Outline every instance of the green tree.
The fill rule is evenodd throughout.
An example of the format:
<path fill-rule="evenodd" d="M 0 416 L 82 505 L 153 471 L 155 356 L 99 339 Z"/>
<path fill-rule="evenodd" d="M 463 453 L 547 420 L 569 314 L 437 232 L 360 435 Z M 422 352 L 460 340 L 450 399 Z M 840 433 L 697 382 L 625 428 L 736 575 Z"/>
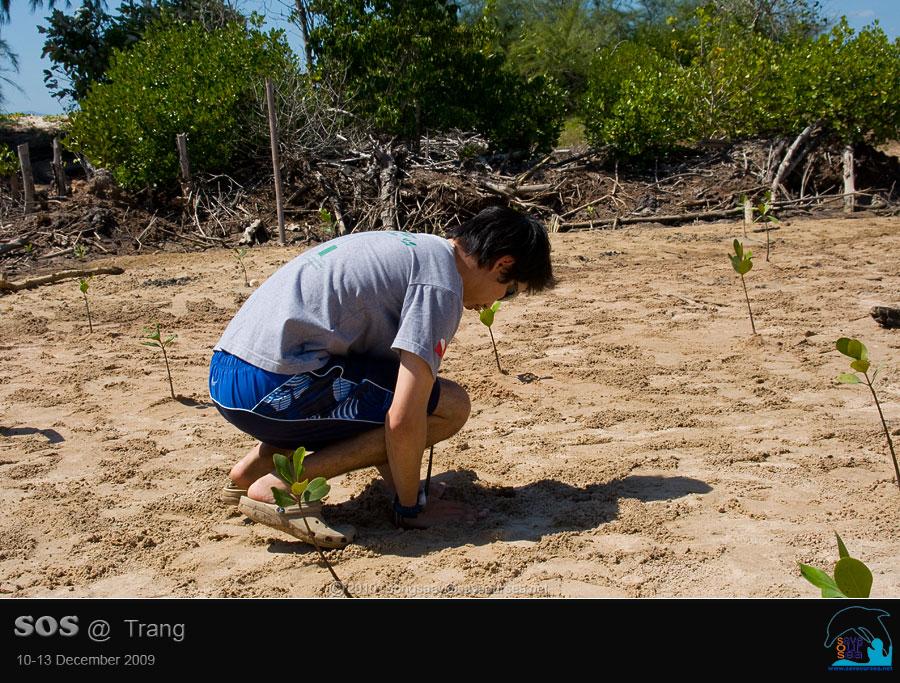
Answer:
<path fill-rule="evenodd" d="M 358 109 L 383 131 L 412 138 L 429 129 L 463 128 L 483 131 L 501 147 L 551 147 L 561 125 L 563 103 L 558 90 L 542 77 L 526 79 L 504 69 L 504 54 L 495 48 L 496 38 L 489 24 L 483 20 L 471 25 L 459 22 L 456 6 L 444 0 L 359 0 L 353 3 L 342 0 L 316 0 L 308 5 L 315 18 L 309 37 L 317 76 L 344 83 Z"/>
<path fill-rule="evenodd" d="M 38 26 L 38 31 L 46 36 L 41 57 L 49 57 L 54 67 L 44 71 L 44 81 L 51 93 L 60 100 L 67 98 L 76 103 L 84 97 L 94 82 L 103 82 L 112 52 L 117 49 L 125 49 L 138 42 L 149 24 L 160 19 L 163 13 L 182 22 L 198 21 L 210 29 L 220 28 L 231 22 L 245 22 L 244 17 L 220 0 L 127 0 L 118 7 L 115 15 L 105 12 L 106 0 L 82 0 L 81 6 L 71 15 L 55 9 L 46 19 L 48 26 Z"/>
<path fill-rule="evenodd" d="M 81 109 L 72 116 L 66 143 L 71 150 L 84 154 L 93 164 L 109 168 L 118 182 L 128 189 L 174 185 L 177 177 L 178 161 L 174 141 L 177 133 L 187 133 L 192 166 L 197 172 L 231 170 L 236 156 L 245 141 L 243 118 L 253 105 L 253 86 L 262 80 L 298 66 L 281 32 L 262 33 L 257 27 L 248 28 L 237 22 L 211 32 L 198 22 L 187 24 L 165 19 L 148 26 L 143 39 L 128 50 L 113 50 L 106 83 L 96 83 L 81 103 Z"/>

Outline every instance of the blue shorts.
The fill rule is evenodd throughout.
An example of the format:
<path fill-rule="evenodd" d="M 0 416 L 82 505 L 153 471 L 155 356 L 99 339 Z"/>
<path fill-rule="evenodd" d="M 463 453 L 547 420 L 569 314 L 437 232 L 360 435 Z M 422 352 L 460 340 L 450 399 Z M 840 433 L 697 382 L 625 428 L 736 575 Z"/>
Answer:
<path fill-rule="evenodd" d="M 262 442 L 279 448 L 292 449 L 302 446 L 309 450 L 315 450 L 375 428 L 382 427 L 393 398 L 400 362 L 357 355 L 334 357 L 320 369 L 296 375 L 285 375 L 266 371 L 224 351 L 215 351 L 211 361 L 209 383 L 210 396 L 221 414 L 234 426 Z M 435 379 L 427 409 L 429 416 L 436 408 L 440 393 L 440 383 Z"/>

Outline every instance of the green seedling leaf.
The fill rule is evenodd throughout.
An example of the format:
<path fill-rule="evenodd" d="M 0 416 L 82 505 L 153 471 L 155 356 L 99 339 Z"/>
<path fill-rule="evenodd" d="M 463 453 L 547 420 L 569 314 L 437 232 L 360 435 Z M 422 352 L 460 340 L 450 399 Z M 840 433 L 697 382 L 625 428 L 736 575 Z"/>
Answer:
<path fill-rule="evenodd" d="M 294 477 L 298 480 L 301 475 L 303 467 L 303 462 L 307 454 L 304 447 L 300 447 L 295 450 L 293 455 Z"/>
<path fill-rule="evenodd" d="M 837 377 L 837 380 L 842 383 L 855 384 L 860 383 L 860 380 L 858 376 L 852 373 L 843 373 Z"/>
<path fill-rule="evenodd" d="M 836 535 L 840 558 L 845 558 L 850 556 L 848 551 L 840 536 L 835 531 L 835 535 Z"/>
<path fill-rule="evenodd" d="M 308 479 L 301 482 L 294 482 L 291 486 L 291 493 L 295 496 L 299 497 L 302 496 L 307 487 Z"/>
<path fill-rule="evenodd" d="M 283 508 L 287 508 L 297 504 L 295 500 L 286 492 L 276 487 L 272 487 L 271 490 L 277 505 Z"/>
<path fill-rule="evenodd" d="M 862 561 L 850 557 L 842 557 L 835 567 L 835 581 L 840 591 L 849 598 L 869 598 L 873 579 L 871 572 Z"/>
<path fill-rule="evenodd" d="M 290 486 L 294 481 L 293 477 L 291 475 L 290 467 L 288 459 L 286 456 L 280 453 L 276 453 L 273 457 L 277 475 L 286 484 Z"/>
<path fill-rule="evenodd" d="M 743 258 L 743 245 L 735 238 L 733 242 L 733 247 L 735 251 L 737 259 L 740 260 Z"/>
<path fill-rule="evenodd" d="M 84 279 L 79 279 L 80 285 L 80 291 L 83 293 L 87 293 L 89 287 L 89 283 L 88 280 Z"/>
<path fill-rule="evenodd" d="M 500 301 L 495 301 L 491 307 L 484 309 L 480 312 L 480 319 L 482 323 L 489 327 L 491 327 L 494 321 L 495 314 L 499 309 L 501 305 Z"/>
<path fill-rule="evenodd" d="M 155 332 L 152 327 L 144 327 L 144 338 L 160 341 L 161 336 L 160 333 L 160 328 L 159 324 L 157 324 Z"/>
<path fill-rule="evenodd" d="M 330 490 L 330 486 L 323 477 L 317 477 L 310 482 L 304 493 L 304 499 L 308 502 L 314 502 L 320 500 L 326 496 Z"/>
<path fill-rule="evenodd" d="M 869 360 L 856 360 L 851 363 L 851 368 L 860 372 L 866 373 L 870 366 Z"/>
<path fill-rule="evenodd" d="M 826 572 L 808 565 L 800 564 L 801 574 L 812 584 L 821 589 L 821 596 L 824 598 L 847 598 L 840 590 L 835 582 Z"/>
<path fill-rule="evenodd" d="M 858 340 L 849 338 L 840 338 L 836 343 L 836 347 L 838 351 L 847 356 L 859 360 L 868 360 L 868 351 L 864 344 Z"/>

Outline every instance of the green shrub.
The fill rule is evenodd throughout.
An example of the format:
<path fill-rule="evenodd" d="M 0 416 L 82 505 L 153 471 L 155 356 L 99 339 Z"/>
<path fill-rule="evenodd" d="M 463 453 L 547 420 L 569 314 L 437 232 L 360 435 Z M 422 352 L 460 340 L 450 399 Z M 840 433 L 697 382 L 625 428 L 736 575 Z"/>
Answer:
<path fill-rule="evenodd" d="M 18 155 L 11 148 L 6 145 L 0 145 L 0 177 L 5 177 L 13 175 L 17 173 L 19 169 L 19 164 Z"/>
<path fill-rule="evenodd" d="M 368 0 L 350 3 L 340 0 L 317 0 L 310 5 L 317 19 L 310 35 L 311 48 L 316 58 L 315 75 L 341 84 L 352 97 L 354 108 L 383 132 L 412 139 L 429 129 L 474 129 L 489 136 L 496 147 L 549 149 L 554 143 L 562 123 L 564 103 L 560 92 L 544 77 L 525 78 L 505 68 L 505 57 L 496 47 L 490 23 L 483 20 L 470 25 L 458 22 L 456 6 L 443 0 Z"/>
<path fill-rule="evenodd" d="M 266 33 L 236 24 L 211 32 L 198 23 L 185 24 L 166 19 L 149 27 L 142 40 L 127 51 L 115 50 L 106 77 L 108 82 L 94 84 L 81 103 L 81 109 L 73 114 L 66 145 L 75 152 L 83 153 L 94 165 L 109 168 L 118 183 L 128 189 L 171 186 L 177 180 L 178 166 L 175 135 L 187 132 L 192 172 L 228 171 L 233 166 L 244 135 L 241 117 L 252 105 L 252 86 L 266 77 L 295 66 L 293 57 L 280 32 Z"/>
<path fill-rule="evenodd" d="M 651 48 L 631 43 L 624 43 L 601 52 L 595 62 L 588 88 L 585 111 L 585 132 L 592 145 L 610 145 L 628 155 L 637 155 L 649 151 L 663 151 L 694 136 L 693 112 L 696 108 L 697 93 L 689 70 L 673 60 L 665 58 Z"/>
<path fill-rule="evenodd" d="M 37 26 L 38 31 L 45 36 L 42 56 L 50 60 L 54 66 L 44 72 L 44 81 L 51 94 L 58 99 L 71 98 L 75 103 L 84 97 L 93 83 L 103 81 L 112 53 L 115 49 L 125 49 L 141 39 L 146 27 L 166 14 L 181 21 L 199 21 L 209 28 L 219 28 L 231 21 L 243 22 L 243 16 L 220 0 L 125 0 L 115 9 L 116 14 L 106 13 L 107 4 L 106 0 L 82 0 L 81 6 L 69 15 L 55 8 L 45 19 L 47 26 Z"/>
<path fill-rule="evenodd" d="M 585 131 L 593 145 L 609 144 L 628 155 L 665 151 L 680 142 L 690 143 L 705 138 L 732 139 L 759 135 L 796 137 L 807 125 L 818 122 L 825 132 L 845 143 L 866 141 L 874 145 L 900 135 L 900 41 L 890 42 L 877 24 L 855 34 L 843 20 L 830 32 L 813 39 L 798 34 L 779 40 L 762 33 L 747 31 L 727 16 L 711 14 L 701 8 L 696 11 L 694 26 L 679 29 L 669 48 L 657 50 L 646 44 L 624 43 L 600 53 L 594 63 L 586 97 Z"/>
<path fill-rule="evenodd" d="M 890 42 L 882 29 L 876 25 L 867 27 L 855 34 L 843 19 L 832 31 L 814 40 L 798 43 L 785 50 L 779 65 L 778 76 L 771 85 L 773 128 L 780 132 L 796 134 L 810 123 L 817 121 L 828 131 L 844 142 L 867 142 L 877 144 L 897 137 L 900 132 L 900 40 Z"/>

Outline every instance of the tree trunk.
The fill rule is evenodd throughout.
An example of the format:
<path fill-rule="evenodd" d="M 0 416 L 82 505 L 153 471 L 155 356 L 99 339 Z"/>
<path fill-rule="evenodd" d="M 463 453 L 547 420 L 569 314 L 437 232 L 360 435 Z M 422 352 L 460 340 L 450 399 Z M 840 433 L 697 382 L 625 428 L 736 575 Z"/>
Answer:
<path fill-rule="evenodd" d="M 307 73 L 311 72 L 313 65 L 313 58 L 312 51 L 309 39 L 309 33 L 311 28 L 306 0 L 295 0 L 295 6 L 297 10 L 300 30 L 301 30 L 306 60 L 306 69 Z"/>

